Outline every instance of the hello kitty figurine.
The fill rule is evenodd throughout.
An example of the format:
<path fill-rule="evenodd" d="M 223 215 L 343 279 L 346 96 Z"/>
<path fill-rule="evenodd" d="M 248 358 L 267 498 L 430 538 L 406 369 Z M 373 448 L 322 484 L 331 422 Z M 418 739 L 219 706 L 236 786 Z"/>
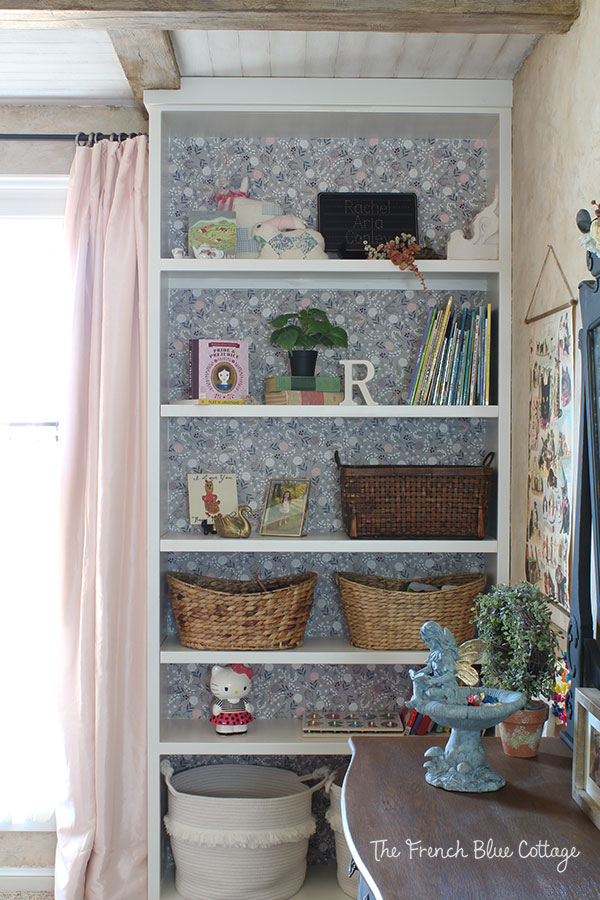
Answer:
<path fill-rule="evenodd" d="M 211 670 L 210 689 L 215 699 L 210 720 L 215 725 L 217 734 L 247 733 L 247 724 L 253 720 L 251 713 L 254 707 L 245 699 L 250 689 L 253 672 L 251 668 L 241 664 L 235 664 L 231 666 L 213 666 Z"/>

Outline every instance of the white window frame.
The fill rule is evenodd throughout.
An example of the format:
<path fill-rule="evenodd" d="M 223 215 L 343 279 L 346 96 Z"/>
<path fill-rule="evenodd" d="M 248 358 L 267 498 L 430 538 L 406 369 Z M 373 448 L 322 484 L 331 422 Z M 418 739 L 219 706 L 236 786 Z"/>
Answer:
<path fill-rule="evenodd" d="M 31 217 L 40 218 L 64 218 L 66 198 L 69 179 L 68 175 L 44 176 L 22 176 L 0 175 L 0 217 L 7 218 Z M 56 830 L 54 815 L 48 822 L 41 823 L 30 821 L 23 824 L 3 825 L 2 831 L 17 832 L 21 831 L 28 832 L 37 831 L 52 832 Z M 9 889 L 1 878 L 0 885 L 2 890 Z"/>

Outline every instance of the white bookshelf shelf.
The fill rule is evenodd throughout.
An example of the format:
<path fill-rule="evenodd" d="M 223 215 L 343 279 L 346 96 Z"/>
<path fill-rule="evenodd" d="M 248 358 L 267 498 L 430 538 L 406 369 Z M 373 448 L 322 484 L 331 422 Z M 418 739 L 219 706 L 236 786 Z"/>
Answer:
<path fill-rule="evenodd" d="M 305 289 L 316 287 L 327 287 L 354 290 L 372 289 L 423 290 L 418 278 L 409 271 L 400 269 L 387 260 L 263 260 L 233 259 L 229 260 L 161 259 L 158 265 L 168 289 L 190 289 L 236 287 L 250 288 Z M 499 260 L 420 260 L 417 265 L 424 276 L 428 288 L 448 291 L 489 289 L 490 278 L 496 278 L 500 270 Z"/>
<path fill-rule="evenodd" d="M 390 664 L 417 664 L 425 662 L 428 650 L 371 650 L 358 648 L 351 645 L 346 637 L 306 637 L 302 646 L 292 649 L 270 650 L 196 650 L 183 647 L 176 636 L 170 636 L 163 641 L 160 652 L 160 663 L 165 664 L 192 664 L 245 662 L 251 664 L 276 663 L 336 664 L 359 665 L 371 664 L 375 665 Z"/>
<path fill-rule="evenodd" d="M 442 418 L 496 419 L 498 415 L 497 405 L 465 406 L 452 405 L 436 406 L 381 405 L 377 406 L 308 406 L 221 404 L 197 404 L 191 403 L 173 403 L 161 405 L 161 417 L 191 417 L 214 418 L 224 417 L 255 418 L 280 418 L 284 419 L 311 418 Z"/>
<path fill-rule="evenodd" d="M 396 539 L 351 539 L 343 532 L 315 533 L 299 538 L 266 537 L 258 535 L 237 541 L 212 535 L 204 536 L 197 533 L 189 533 L 165 532 L 160 539 L 160 551 L 165 552 L 239 552 L 262 553 L 309 552 L 332 553 L 459 553 L 464 554 L 473 553 L 496 554 L 498 542 L 494 539 L 471 540 L 413 539 L 400 540 Z"/>
<path fill-rule="evenodd" d="M 347 900 L 347 896 L 340 888 L 336 879 L 336 867 L 332 865 L 310 867 L 307 871 L 306 879 L 301 889 L 291 900 Z M 161 885 L 160 900 L 182 900 L 181 895 L 175 890 L 174 871 L 172 867 L 168 867 Z M 358 876 L 355 875 L 356 881 L 358 888 Z"/>
<path fill-rule="evenodd" d="M 161 727 L 160 754 L 165 755 L 177 754 L 218 756 L 223 755 L 278 755 L 282 754 L 303 755 L 331 755 L 350 754 L 349 734 L 303 737 L 300 719 L 254 719 L 246 734 L 218 735 L 208 719 L 171 719 L 162 719 Z M 399 738 L 397 732 L 384 737 Z"/>

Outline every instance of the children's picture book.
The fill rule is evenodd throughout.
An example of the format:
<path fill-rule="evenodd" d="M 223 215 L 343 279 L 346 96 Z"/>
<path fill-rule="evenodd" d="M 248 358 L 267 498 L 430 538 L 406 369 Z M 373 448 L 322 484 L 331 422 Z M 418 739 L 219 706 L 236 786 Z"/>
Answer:
<path fill-rule="evenodd" d="M 196 473 L 188 475 L 188 489 L 190 525 L 200 525 L 204 522 L 212 524 L 215 517 L 229 515 L 238 511 L 237 481 L 235 473 Z"/>
<path fill-rule="evenodd" d="M 235 258 L 236 254 L 236 220 L 234 211 L 195 210 L 190 212 L 188 218 L 188 234 L 189 256 L 194 257 L 214 257 Z"/>
<path fill-rule="evenodd" d="M 219 401 L 243 401 L 248 394 L 248 345 L 247 341 L 192 339 L 190 343 L 190 397 L 195 399 Z"/>

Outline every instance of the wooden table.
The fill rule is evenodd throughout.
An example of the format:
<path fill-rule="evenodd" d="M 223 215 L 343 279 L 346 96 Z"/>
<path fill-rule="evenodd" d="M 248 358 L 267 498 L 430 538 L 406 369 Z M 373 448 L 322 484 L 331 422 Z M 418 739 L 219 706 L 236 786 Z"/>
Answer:
<path fill-rule="evenodd" d="M 600 900 L 600 833 L 571 799 L 571 754 L 559 738 L 544 738 L 538 757 L 530 761 L 506 757 L 497 738 L 483 739 L 489 764 L 506 778 L 507 784 L 501 791 L 479 794 L 448 792 L 426 783 L 422 766 L 424 749 L 446 739 L 430 737 L 390 737 L 358 736 L 350 739 L 353 756 L 342 791 L 342 811 L 345 834 L 357 865 L 368 885 L 371 900 Z M 569 858 L 550 854 L 571 854 L 580 854 Z"/>

